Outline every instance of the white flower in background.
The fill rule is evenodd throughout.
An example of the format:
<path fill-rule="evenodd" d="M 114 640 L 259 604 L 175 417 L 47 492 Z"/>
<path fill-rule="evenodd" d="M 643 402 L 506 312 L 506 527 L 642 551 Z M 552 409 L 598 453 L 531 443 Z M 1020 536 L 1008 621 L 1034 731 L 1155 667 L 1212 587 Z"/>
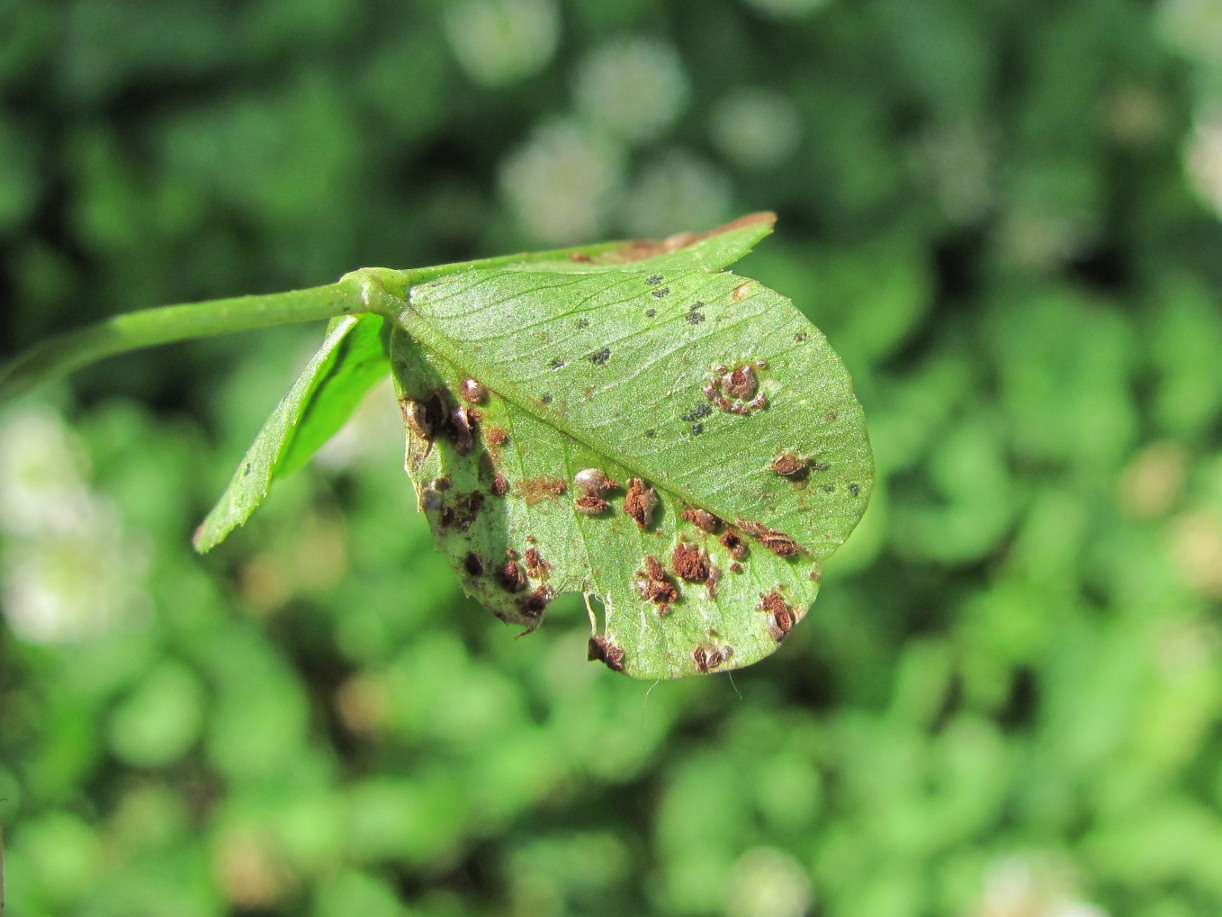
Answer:
<path fill-rule="evenodd" d="M 804 869 L 791 855 L 772 847 L 757 847 L 746 851 L 734 866 L 728 881 L 724 902 L 726 917 L 801 917 L 809 912 L 812 902 L 812 894 L 809 880 Z"/>
<path fill-rule="evenodd" d="M 978 907 L 972 912 L 973 917 L 1108 917 L 1108 913 L 1096 905 L 1080 898 L 1073 892 L 1076 882 L 1075 872 L 1069 864 L 1058 858 L 1044 855 L 1022 856 L 1015 855 L 997 859 L 990 864 L 985 880 L 985 889 Z"/>
<path fill-rule="evenodd" d="M 1206 202 L 1222 215 L 1222 109 L 1217 109 L 1198 116 L 1198 121 L 1187 151 L 1187 165 L 1196 190 Z"/>
<path fill-rule="evenodd" d="M 706 160 L 688 151 L 675 149 L 646 164 L 625 194 L 621 211 L 621 222 L 628 234 L 638 237 L 660 238 L 684 230 L 698 231 L 718 225 L 727 219 L 731 201 L 731 185 L 724 173 Z"/>
<path fill-rule="evenodd" d="M 529 139 L 509 155 L 501 168 L 500 181 L 502 192 L 513 214 L 532 235 L 544 242 L 557 245 L 593 241 L 601 233 L 621 182 L 622 156 L 618 148 L 571 122 L 550 122 L 537 127 Z"/>
<path fill-rule="evenodd" d="M 499 87 L 535 74 L 545 68 L 555 53 L 560 33 L 559 8 L 553 0 L 463 0 L 446 6 L 444 14 L 444 30 L 458 63 L 474 82 L 487 87 Z"/>
<path fill-rule="evenodd" d="M 828 5 L 831 0 L 745 0 L 747 5 L 775 18 L 779 19 L 800 17 L 814 12 Z"/>
<path fill-rule="evenodd" d="M 782 163 L 794 153 L 800 137 L 800 122 L 798 113 L 792 102 L 780 92 L 765 88 L 742 88 L 728 96 L 715 106 L 712 115 L 712 138 L 717 147 L 727 159 L 742 167 L 756 169 L 768 168 Z"/>
<path fill-rule="evenodd" d="M 1182 52 L 1206 60 L 1222 61 L 1222 0 L 1164 0 L 1159 11 L 1163 32 L 1170 44 Z"/>
<path fill-rule="evenodd" d="M 644 141 L 660 135 L 675 121 L 686 103 L 689 89 L 678 51 L 671 45 L 655 38 L 635 37 L 614 40 L 593 51 L 579 66 L 575 83 L 575 99 L 578 110 L 592 123 L 630 142 Z"/>
<path fill-rule="evenodd" d="M 122 533 L 114 507 L 88 489 L 87 465 L 79 444 L 51 409 L 31 409 L 0 418 L 0 564 L 0 610 L 15 634 L 30 642 L 44 644 L 65 642 L 106 632 L 138 610 L 143 611 L 149 602 L 142 588 L 147 560 L 143 551 L 134 550 Z"/>

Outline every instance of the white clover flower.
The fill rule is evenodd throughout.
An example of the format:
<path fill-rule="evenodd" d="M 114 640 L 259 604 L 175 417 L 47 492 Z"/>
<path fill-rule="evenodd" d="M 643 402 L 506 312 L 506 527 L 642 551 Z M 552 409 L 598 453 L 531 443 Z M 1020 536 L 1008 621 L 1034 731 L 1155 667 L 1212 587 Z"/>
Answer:
<path fill-rule="evenodd" d="M 572 122 L 549 122 L 538 127 L 524 145 L 510 153 L 501 168 L 500 181 L 502 193 L 515 217 L 536 238 L 548 244 L 572 244 L 593 239 L 601 233 L 621 182 L 622 157 L 618 148 Z"/>
<path fill-rule="evenodd" d="M 660 135 L 677 119 L 687 101 L 689 86 L 678 51 L 670 44 L 650 36 L 616 39 L 593 51 L 579 66 L 575 83 L 575 101 L 579 112 L 596 126 L 630 142 L 640 142 Z"/>
<path fill-rule="evenodd" d="M 559 6 L 552 0 L 463 0 L 446 6 L 443 21 L 445 34 L 460 66 L 473 81 L 485 87 L 499 87 L 533 75 L 545 68 L 555 54 L 560 32 Z"/>
<path fill-rule="evenodd" d="M 672 149 L 646 165 L 628 188 L 621 209 L 621 221 L 628 234 L 639 237 L 659 238 L 683 230 L 717 225 L 727 218 L 731 202 L 731 185 L 724 173 L 710 162 L 686 150 Z"/>
<path fill-rule="evenodd" d="M 767 88 L 752 87 L 738 89 L 715 106 L 712 113 L 712 138 L 717 147 L 728 160 L 746 168 L 761 169 L 779 165 L 794 153 L 800 137 L 800 122 L 797 110 L 791 101 L 781 93 Z"/>

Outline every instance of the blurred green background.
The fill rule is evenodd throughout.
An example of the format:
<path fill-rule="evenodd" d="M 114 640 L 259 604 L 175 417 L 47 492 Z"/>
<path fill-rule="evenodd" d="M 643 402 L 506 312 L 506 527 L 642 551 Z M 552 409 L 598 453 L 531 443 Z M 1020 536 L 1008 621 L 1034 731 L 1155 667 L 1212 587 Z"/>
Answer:
<path fill-rule="evenodd" d="M 14 917 L 182 915 L 683 915 L 867 917 L 1178 917 L 1222 912 L 1222 0 L 675 0 L 469 0 L 399 3 L 340 0 L 0 0 L 0 357 L 59 330 L 135 307 L 328 283 L 359 265 L 409 267 L 538 247 L 705 228 L 752 209 L 776 209 L 779 231 L 737 268 L 792 297 L 846 358 L 871 425 L 881 484 L 858 534 L 830 564 L 814 611 L 773 658 L 734 675 L 642 685 L 585 662 L 586 620 L 579 601 L 556 602 L 543 629 L 523 641 L 460 593 L 414 508 L 391 397 L 383 390 L 309 469 L 278 485 L 266 510 L 212 556 L 193 556 L 188 538 L 321 331 L 294 327 L 169 348 L 103 363 L 0 414 L 0 797 L 9 911 Z"/>

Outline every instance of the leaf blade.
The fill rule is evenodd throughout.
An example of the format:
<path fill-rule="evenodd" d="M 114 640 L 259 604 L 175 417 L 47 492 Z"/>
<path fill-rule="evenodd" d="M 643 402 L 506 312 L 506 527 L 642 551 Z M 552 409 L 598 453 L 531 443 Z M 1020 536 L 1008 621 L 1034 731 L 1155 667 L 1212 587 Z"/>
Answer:
<path fill-rule="evenodd" d="M 205 554 L 246 521 L 265 499 L 274 480 L 301 466 L 346 420 L 365 393 L 387 371 L 386 343 L 389 330 L 382 316 L 367 313 L 336 318 L 329 325 L 323 342 L 265 423 L 235 471 L 223 494 L 197 529 L 192 541 L 196 550 Z"/>
<path fill-rule="evenodd" d="M 818 563 L 849 535 L 867 504 L 874 473 L 863 418 L 844 367 L 816 329 L 784 298 L 734 274 L 614 269 L 561 275 L 522 271 L 469 271 L 414 288 L 402 323 L 416 338 L 398 335 L 391 347 L 409 427 L 408 466 L 438 541 L 468 590 L 503 618 L 534 628 L 548 599 L 560 591 L 578 590 L 602 598 L 607 619 L 593 651 L 638 678 L 667 677 L 747 664 L 776 649 L 779 614 L 785 635 L 817 594 Z M 660 496 L 657 519 L 640 531 L 624 512 L 627 495 L 622 486 L 596 516 L 577 512 L 574 476 L 588 462 L 620 481 L 638 477 Z M 699 509 L 717 515 L 749 542 L 748 561 L 738 562 L 714 536 L 683 519 L 683 511 Z M 748 396 L 725 398 L 723 376 L 762 359 L 757 386 L 772 402 L 747 411 Z M 463 405 L 456 395 L 468 374 L 491 389 L 471 431 L 461 434 Z M 683 576 L 677 549 L 698 552 L 697 571 L 713 565 L 724 572 L 719 583 Z M 651 599 L 650 558 L 666 570 L 660 593 L 676 592 L 674 604 Z M 802 463 L 801 477 L 780 474 L 773 465 L 785 454 Z M 521 562 L 532 550 L 552 568 L 533 572 Z"/>

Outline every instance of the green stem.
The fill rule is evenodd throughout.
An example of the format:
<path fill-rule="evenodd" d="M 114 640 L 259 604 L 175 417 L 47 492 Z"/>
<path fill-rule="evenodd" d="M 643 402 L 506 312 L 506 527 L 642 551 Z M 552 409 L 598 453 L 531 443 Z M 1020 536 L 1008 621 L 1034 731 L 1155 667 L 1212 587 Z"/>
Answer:
<path fill-rule="evenodd" d="M 69 373 L 100 359 L 157 345 L 289 323 L 324 320 L 337 315 L 369 311 L 377 306 L 378 296 L 367 306 L 359 271 L 334 284 L 277 294 L 235 297 L 192 304 L 161 307 L 118 315 L 99 323 L 51 339 L 27 351 L 0 372 L 0 404 L 7 402 L 46 380 Z"/>
<path fill-rule="evenodd" d="M 48 340 L 23 353 L 0 371 L 0 406 L 45 381 L 69 373 L 104 358 L 158 345 L 284 324 L 328 319 L 338 315 L 375 311 L 395 321 L 412 285 L 464 270 L 564 259 L 577 251 L 591 256 L 615 249 L 625 243 L 604 243 L 568 249 L 511 255 L 405 271 L 382 268 L 368 268 L 352 272 L 334 284 L 283 293 L 229 298 L 149 309 L 115 316 L 99 323 Z"/>

